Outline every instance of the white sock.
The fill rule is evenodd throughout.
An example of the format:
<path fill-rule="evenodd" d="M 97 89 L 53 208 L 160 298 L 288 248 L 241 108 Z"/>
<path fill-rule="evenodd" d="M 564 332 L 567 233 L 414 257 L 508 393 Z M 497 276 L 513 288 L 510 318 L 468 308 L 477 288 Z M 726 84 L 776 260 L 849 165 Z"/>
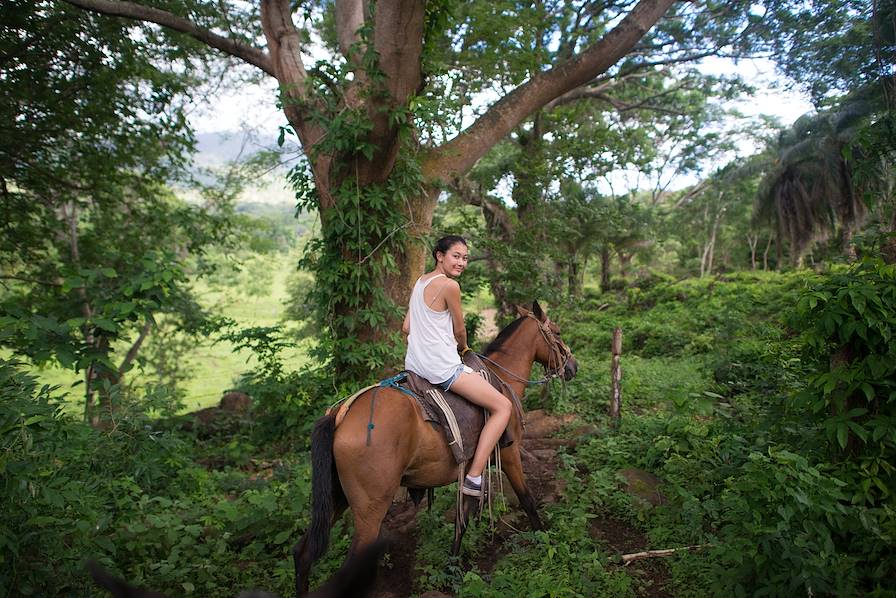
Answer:
<path fill-rule="evenodd" d="M 482 479 L 482 475 L 475 476 L 466 475 L 466 478 L 472 482 L 476 484 L 481 485 Z"/>

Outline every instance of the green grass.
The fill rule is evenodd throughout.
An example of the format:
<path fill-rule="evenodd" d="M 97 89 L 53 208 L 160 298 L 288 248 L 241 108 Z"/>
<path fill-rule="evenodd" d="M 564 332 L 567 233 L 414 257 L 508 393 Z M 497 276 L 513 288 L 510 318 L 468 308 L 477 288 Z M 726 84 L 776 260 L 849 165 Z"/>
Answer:
<path fill-rule="evenodd" d="M 241 271 L 235 272 L 226 285 L 219 283 L 212 285 L 202 280 L 196 281 L 194 287 L 201 304 L 219 314 L 232 319 L 241 327 L 283 325 L 284 302 L 287 297 L 287 281 L 296 274 L 297 255 L 293 254 L 274 254 L 267 256 L 251 256 L 245 260 Z M 190 374 L 182 387 L 185 396 L 184 411 L 191 411 L 217 404 L 222 394 L 232 387 L 242 373 L 249 371 L 257 362 L 248 351 L 235 352 L 231 343 L 208 338 L 193 347 L 178 364 L 179 370 Z M 72 412 L 80 411 L 83 403 L 81 375 L 57 366 L 32 368 L 41 383 L 61 387 L 61 391 L 68 392 Z M 307 362 L 308 339 L 283 354 L 288 370 L 296 370 Z M 129 384 L 139 386 L 152 382 L 151 373 L 133 369 L 126 378 Z M 153 339 L 151 335 L 147 340 L 144 350 L 151 350 Z"/>

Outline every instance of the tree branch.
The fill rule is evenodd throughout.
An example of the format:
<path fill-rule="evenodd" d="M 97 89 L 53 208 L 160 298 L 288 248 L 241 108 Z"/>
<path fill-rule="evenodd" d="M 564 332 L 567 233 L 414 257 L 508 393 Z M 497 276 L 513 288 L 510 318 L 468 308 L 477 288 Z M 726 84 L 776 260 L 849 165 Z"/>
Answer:
<path fill-rule="evenodd" d="M 512 234 L 513 229 L 507 209 L 501 204 L 491 199 L 469 179 L 462 177 L 456 177 L 451 182 L 450 187 L 465 204 L 481 207 L 490 229 L 498 229 L 502 234 L 502 238 L 509 239 Z"/>
<path fill-rule="evenodd" d="M 629 51 L 671 6 L 675 0 L 641 0 L 616 27 L 573 59 L 561 63 L 547 71 L 537 74 L 493 105 L 469 128 L 434 152 L 424 164 L 424 173 L 432 179 L 448 182 L 454 177 L 468 171 L 488 150 L 528 116 L 554 99 L 590 81 L 611 67 Z"/>
<path fill-rule="evenodd" d="M 702 179 L 701 181 L 686 193 L 682 195 L 674 205 L 673 207 L 677 209 L 687 203 L 702 192 L 702 191 L 708 187 L 710 182 L 709 179 Z"/>
<path fill-rule="evenodd" d="M 14 275 L 0 275 L 0 279 L 5 280 L 13 280 L 54 287 L 59 287 L 63 286 L 62 283 L 43 280 L 36 279 Z"/>
<path fill-rule="evenodd" d="M 622 113 L 634 110 L 646 110 L 676 116 L 684 116 L 683 112 L 650 103 L 651 101 L 677 91 L 680 87 L 657 94 L 634 103 L 625 102 L 605 93 L 600 89 L 613 86 L 602 86 L 595 88 L 581 88 L 572 91 L 546 105 L 545 110 L 550 110 L 560 106 L 578 101 L 589 99 L 600 100 L 610 104 L 617 111 Z"/>
<path fill-rule="evenodd" d="M 188 19 L 166 11 L 132 2 L 113 0 L 63 0 L 68 3 L 83 9 L 107 15 L 154 23 L 188 35 L 210 46 L 255 66 L 271 76 L 275 75 L 270 57 L 262 50 L 242 42 L 219 35 L 200 27 Z"/>
<path fill-rule="evenodd" d="M 140 349 L 145 339 L 148 335 L 154 322 L 154 320 L 151 315 L 148 315 L 146 321 L 137 338 L 128 351 L 117 370 L 119 378 L 121 378 L 130 366 Z"/>
<path fill-rule="evenodd" d="M 625 566 L 634 561 L 649 558 L 672 556 L 679 552 L 697 550 L 714 546 L 710 544 L 702 544 L 700 545 L 692 545 L 679 548 L 656 550 L 649 550 L 636 553 L 625 554 L 620 556 L 621 561 Z"/>

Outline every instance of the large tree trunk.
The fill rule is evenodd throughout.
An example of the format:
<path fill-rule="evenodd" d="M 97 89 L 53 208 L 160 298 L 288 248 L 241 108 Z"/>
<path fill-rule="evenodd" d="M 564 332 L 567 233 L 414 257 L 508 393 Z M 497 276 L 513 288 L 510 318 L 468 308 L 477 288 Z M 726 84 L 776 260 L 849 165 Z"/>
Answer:
<path fill-rule="evenodd" d="M 580 285 L 581 280 L 578 256 L 575 254 L 571 253 L 568 258 L 567 265 L 567 275 L 568 295 L 573 298 L 581 297 L 582 289 Z"/>
<path fill-rule="evenodd" d="M 333 336 L 346 348 L 385 336 L 395 323 L 383 323 L 372 312 L 380 292 L 403 308 L 414 280 L 423 272 L 426 252 L 420 241 L 430 230 L 436 189 L 467 173 L 482 156 L 526 119 L 553 100 L 594 80 L 623 58 L 668 9 L 675 0 L 642 0 L 603 37 L 547 70 L 541 70 L 486 110 L 472 125 L 440 147 L 429 148 L 417 155 L 427 189 L 403 199 L 389 197 L 408 219 L 406 239 L 390 242 L 391 231 L 359 230 L 361 239 L 353 239 L 356 246 L 370 248 L 369 255 L 359 255 L 345 235 L 325 234 L 338 226 L 330 221 L 343 217 L 345 182 L 351 180 L 353 188 L 366 190 L 391 179 L 400 152 L 416 152 L 410 127 L 409 102 L 423 87 L 421 61 L 426 3 L 415 0 L 379 0 L 372 14 L 361 0 L 336 0 L 335 34 L 342 54 L 354 77 L 335 84 L 340 104 L 335 109 L 314 91 L 301 58 L 304 40 L 292 19 L 293 3 L 289 0 L 261 0 L 259 11 L 267 49 L 203 29 L 186 17 L 133 2 L 110 0 L 65 0 L 71 4 L 100 13 L 155 23 L 182 33 L 253 65 L 278 80 L 284 112 L 310 161 L 324 236 L 323 253 L 334 262 L 325 264 L 327 280 L 319 271 L 316 285 L 329 285 L 332 301 L 323 303 L 333 317 L 326 317 Z M 348 297 L 359 267 L 379 258 L 377 252 L 386 252 L 398 270 Z M 344 127 L 346 114 L 366 114 L 364 148 L 354 141 L 344 146 L 333 142 L 340 129 L 327 129 L 333 121 Z M 358 367 L 342 361 L 337 353 L 337 371 L 364 378 Z M 367 61 L 370 55 L 377 56 L 373 73 Z M 362 25 L 368 25 L 369 36 L 361 36 Z M 394 118 L 404 111 L 405 119 Z"/>
<path fill-rule="evenodd" d="M 600 251 L 601 262 L 600 279 L 600 290 L 605 293 L 610 290 L 610 275 L 611 259 L 610 248 L 607 246 L 603 246 Z"/>

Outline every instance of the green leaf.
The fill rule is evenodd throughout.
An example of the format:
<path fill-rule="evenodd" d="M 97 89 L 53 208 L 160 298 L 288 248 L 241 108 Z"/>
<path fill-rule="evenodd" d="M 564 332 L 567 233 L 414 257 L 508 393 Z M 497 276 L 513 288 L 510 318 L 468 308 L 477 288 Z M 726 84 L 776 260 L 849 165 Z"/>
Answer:
<path fill-rule="evenodd" d="M 869 402 L 874 400 L 875 396 L 875 392 L 872 386 L 866 382 L 863 382 L 860 387 Z"/>
<path fill-rule="evenodd" d="M 842 449 L 846 448 L 848 440 L 848 426 L 844 423 L 842 423 L 837 426 L 836 434 L 838 443 Z"/>
<path fill-rule="evenodd" d="M 292 530 L 283 530 L 274 537 L 273 542 L 275 544 L 281 544 L 285 542 L 291 538 L 293 534 L 292 535 Z"/>
<path fill-rule="evenodd" d="M 114 322 L 106 318 L 99 317 L 92 320 L 93 324 L 98 327 L 109 332 L 116 332 L 119 330 L 119 326 Z"/>

